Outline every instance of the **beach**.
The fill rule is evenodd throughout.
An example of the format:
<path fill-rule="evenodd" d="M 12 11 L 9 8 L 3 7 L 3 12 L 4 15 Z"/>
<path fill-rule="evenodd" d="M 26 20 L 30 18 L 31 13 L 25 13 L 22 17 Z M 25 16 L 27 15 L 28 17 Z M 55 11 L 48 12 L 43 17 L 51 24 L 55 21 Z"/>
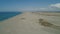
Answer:
<path fill-rule="evenodd" d="M 48 27 L 43 26 L 40 24 L 39 23 L 39 19 L 43 19 L 49 22 L 50 23 L 54 24 L 58 26 L 60 26 L 60 13 L 47 13 L 35 12 L 23 12 L 22 14 L 16 15 L 16 16 L 5 20 L 1 22 L 0 23 L 0 34 L 59 34 L 60 32 L 60 30 Z"/>

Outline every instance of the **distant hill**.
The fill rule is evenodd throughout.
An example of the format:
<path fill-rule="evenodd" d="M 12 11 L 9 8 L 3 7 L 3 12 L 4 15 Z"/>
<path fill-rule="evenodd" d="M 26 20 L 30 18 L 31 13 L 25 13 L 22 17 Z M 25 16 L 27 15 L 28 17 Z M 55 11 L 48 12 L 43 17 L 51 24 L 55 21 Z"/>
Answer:
<path fill-rule="evenodd" d="M 60 13 L 60 11 L 36 11 L 39 12 L 49 12 Z"/>

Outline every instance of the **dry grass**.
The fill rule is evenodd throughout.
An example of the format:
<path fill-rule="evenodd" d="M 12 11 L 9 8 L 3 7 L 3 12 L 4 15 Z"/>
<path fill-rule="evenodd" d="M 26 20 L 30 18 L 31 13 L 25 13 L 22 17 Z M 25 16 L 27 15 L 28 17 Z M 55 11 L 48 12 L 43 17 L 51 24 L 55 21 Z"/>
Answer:
<path fill-rule="evenodd" d="M 48 21 L 43 19 L 39 19 L 39 22 L 41 25 L 50 27 L 54 24 L 49 23 Z"/>
<path fill-rule="evenodd" d="M 48 21 L 43 19 L 39 19 L 39 22 L 42 26 L 49 27 L 56 29 L 59 29 L 60 31 L 60 26 L 57 26 L 48 22 Z"/>

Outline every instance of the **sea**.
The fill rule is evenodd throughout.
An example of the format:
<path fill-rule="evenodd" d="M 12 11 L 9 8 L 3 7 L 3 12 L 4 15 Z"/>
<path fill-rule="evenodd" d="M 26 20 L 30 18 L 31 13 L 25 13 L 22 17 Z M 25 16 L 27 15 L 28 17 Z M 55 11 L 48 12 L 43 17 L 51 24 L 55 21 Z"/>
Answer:
<path fill-rule="evenodd" d="M 13 17 L 17 15 L 22 14 L 22 12 L 16 12 L 18 11 L 14 12 L 8 12 L 10 11 L 6 12 L 0 12 L 0 21 L 4 21 L 5 20 Z"/>

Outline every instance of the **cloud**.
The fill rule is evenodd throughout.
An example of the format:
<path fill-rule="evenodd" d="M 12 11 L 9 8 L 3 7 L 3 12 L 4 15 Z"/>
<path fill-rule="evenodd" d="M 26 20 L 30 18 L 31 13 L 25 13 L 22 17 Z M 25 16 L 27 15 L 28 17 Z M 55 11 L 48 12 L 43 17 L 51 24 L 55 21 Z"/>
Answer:
<path fill-rule="evenodd" d="M 60 8 L 60 3 L 55 3 L 57 4 L 51 4 L 50 7 L 56 8 Z"/>
<path fill-rule="evenodd" d="M 50 9 L 48 10 L 55 11 L 60 11 L 60 3 L 55 3 L 57 4 L 50 4 L 48 8 Z"/>
<path fill-rule="evenodd" d="M 21 9 L 19 10 L 26 11 L 60 11 L 60 3 L 55 3 L 57 4 L 51 4 L 47 6 L 49 7 L 39 7 L 41 8 L 33 7 L 32 8 L 30 7 Z"/>

